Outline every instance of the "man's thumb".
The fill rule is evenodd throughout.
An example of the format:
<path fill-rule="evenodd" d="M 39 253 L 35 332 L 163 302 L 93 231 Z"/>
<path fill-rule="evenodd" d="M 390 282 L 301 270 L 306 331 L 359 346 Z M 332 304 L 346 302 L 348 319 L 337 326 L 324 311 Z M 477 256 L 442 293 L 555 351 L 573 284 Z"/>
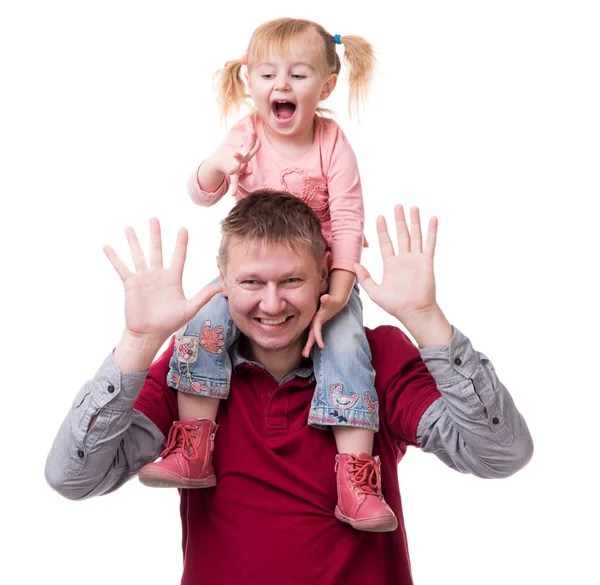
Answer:
<path fill-rule="evenodd" d="M 354 269 L 357 276 L 358 281 L 361 286 L 367 293 L 370 297 L 374 289 L 378 285 L 376 285 L 367 269 L 359 264 L 354 264 Z"/>

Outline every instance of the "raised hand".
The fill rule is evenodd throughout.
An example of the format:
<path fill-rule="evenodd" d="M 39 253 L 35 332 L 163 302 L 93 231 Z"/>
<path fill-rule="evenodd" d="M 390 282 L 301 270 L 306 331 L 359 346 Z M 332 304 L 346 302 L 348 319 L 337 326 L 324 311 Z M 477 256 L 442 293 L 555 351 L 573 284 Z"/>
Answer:
<path fill-rule="evenodd" d="M 381 215 L 377 220 L 378 239 L 383 261 L 383 276 L 381 284 L 375 283 L 366 268 L 358 264 L 354 265 L 359 282 L 372 300 L 386 311 L 397 318 L 411 332 L 420 346 L 442 344 L 448 341 L 452 334 L 452 328 L 443 315 L 436 301 L 434 271 L 433 264 L 437 234 L 438 218 L 432 217 L 429 222 L 427 237 L 423 247 L 419 210 L 414 206 L 410 211 L 410 232 L 407 226 L 402 205 L 396 205 L 395 212 L 398 254 L 395 253 L 393 244 L 389 235 L 385 219 Z"/>
<path fill-rule="evenodd" d="M 215 152 L 206 162 L 212 166 L 216 170 L 226 175 L 231 176 L 231 193 L 235 194 L 237 190 L 239 174 L 243 169 L 257 153 L 261 146 L 260 142 L 255 131 L 252 131 L 247 143 L 243 147 L 237 148 L 227 145 L 221 145 Z"/>
<path fill-rule="evenodd" d="M 163 268 L 161 233 L 158 219 L 150 219 L 150 237 L 149 266 L 147 262 L 134 230 L 130 227 L 125 230 L 135 270 L 131 271 L 109 245 L 104 247 L 104 252 L 122 280 L 125 291 L 125 337 L 129 346 L 136 345 L 140 347 L 154 348 L 155 352 L 175 332 L 193 317 L 205 303 L 221 290 L 220 285 L 208 285 L 190 299 L 186 299 L 182 287 L 182 275 L 187 250 L 188 234 L 184 227 L 178 233 L 170 267 Z"/>

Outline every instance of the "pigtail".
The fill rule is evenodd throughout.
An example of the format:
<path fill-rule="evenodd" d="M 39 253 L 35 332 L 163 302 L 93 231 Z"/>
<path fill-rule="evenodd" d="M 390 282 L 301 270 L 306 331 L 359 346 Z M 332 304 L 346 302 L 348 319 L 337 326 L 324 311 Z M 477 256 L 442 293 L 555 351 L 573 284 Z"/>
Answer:
<path fill-rule="evenodd" d="M 246 89 L 241 73 L 243 62 L 241 58 L 236 60 L 228 61 L 222 69 L 216 72 L 213 78 L 213 84 L 222 119 L 225 121 L 231 116 L 238 113 L 241 107 L 246 101 L 247 96 Z"/>
<path fill-rule="evenodd" d="M 364 107 L 370 87 L 372 83 L 377 62 L 375 56 L 373 46 L 362 37 L 353 35 L 344 36 L 338 37 L 344 46 L 344 63 L 348 70 L 349 96 L 349 110 L 351 117 L 359 117 L 360 106 Z"/>

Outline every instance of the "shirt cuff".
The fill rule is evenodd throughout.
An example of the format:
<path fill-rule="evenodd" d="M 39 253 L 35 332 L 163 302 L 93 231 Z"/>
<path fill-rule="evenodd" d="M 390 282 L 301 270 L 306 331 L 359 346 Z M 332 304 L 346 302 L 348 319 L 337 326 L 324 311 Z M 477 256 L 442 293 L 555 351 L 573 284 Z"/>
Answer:
<path fill-rule="evenodd" d="M 449 382 L 458 378 L 471 378 L 480 362 L 480 356 L 474 349 L 469 339 L 456 328 L 453 325 L 453 334 L 449 345 L 436 346 L 427 348 L 422 348 L 420 351 L 422 358 L 433 377 L 438 381 L 442 380 Z"/>
<path fill-rule="evenodd" d="M 94 377 L 94 383 L 92 389 L 92 400 L 95 406 L 100 409 L 109 404 L 113 410 L 123 412 L 131 410 L 140 393 L 148 373 L 148 371 L 142 372 L 134 372 L 122 373 L 119 368 L 114 357 L 114 352 L 111 352 L 104 361 Z"/>

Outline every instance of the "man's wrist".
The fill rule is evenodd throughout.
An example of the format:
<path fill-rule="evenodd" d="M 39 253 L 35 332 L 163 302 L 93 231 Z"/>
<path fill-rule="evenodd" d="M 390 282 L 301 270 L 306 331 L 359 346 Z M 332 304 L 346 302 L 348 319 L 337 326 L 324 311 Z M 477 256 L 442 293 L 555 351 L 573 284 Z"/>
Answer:
<path fill-rule="evenodd" d="M 137 336 L 125 331 L 115 349 L 113 355 L 116 362 L 119 368 L 122 373 L 139 372 L 144 372 L 148 370 L 165 340 L 159 340 L 152 336 Z"/>
<path fill-rule="evenodd" d="M 440 307 L 436 306 L 424 311 L 419 311 L 396 318 L 404 325 L 421 349 L 425 348 L 445 345 L 449 345 L 453 335 L 453 328 L 445 316 Z"/>

